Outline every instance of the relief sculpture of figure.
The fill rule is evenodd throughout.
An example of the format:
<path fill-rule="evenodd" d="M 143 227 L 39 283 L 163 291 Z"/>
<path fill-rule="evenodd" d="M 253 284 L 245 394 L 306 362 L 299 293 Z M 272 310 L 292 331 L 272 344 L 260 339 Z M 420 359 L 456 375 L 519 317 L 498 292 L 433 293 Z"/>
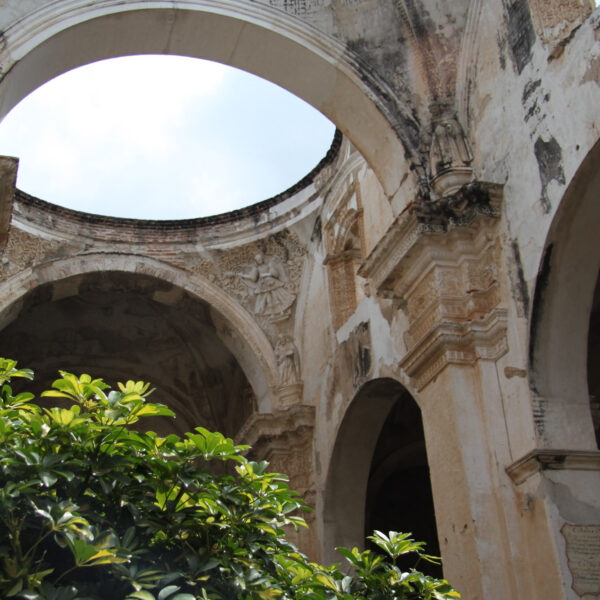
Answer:
<path fill-rule="evenodd" d="M 254 258 L 255 264 L 250 266 L 246 272 L 238 272 L 234 274 L 248 287 L 248 296 L 251 300 L 254 314 L 274 320 L 283 319 L 289 316 L 290 309 L 295 300 L 296 296 L 286 288 L 289 280 L 281 260 L 275 256 L 266 257 L 260 251 Z"/>
<path fill-rule="evenodd" d="M 275 352 L 279 368 L 280 380 L 280 385 L 288 385 L 297 383 L 299 378 L 298 367 L 298 354 L 296 348 L 292 339 L 288 336 L 280 334 L 276 342 Z"/>
<path fill-rule="evenodd" d="M 451 168 L 461 167 L 471 164 L 473 157 L 469 144 L 461 127 L 456 119 L 450 119 L 437 124 L 434 130 L 430 153 L 431 171 L 433 176 Z"/>

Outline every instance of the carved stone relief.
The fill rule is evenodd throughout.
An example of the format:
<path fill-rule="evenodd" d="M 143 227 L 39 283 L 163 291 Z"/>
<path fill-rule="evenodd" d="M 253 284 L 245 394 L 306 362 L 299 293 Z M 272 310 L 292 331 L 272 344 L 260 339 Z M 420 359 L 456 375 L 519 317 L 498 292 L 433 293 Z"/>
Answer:
<path fill-rule="evenodd" d="M 275 346 L 275 353 L 278 365 L 279 375 L 279 385 L 275 391 L 278 398 L 280 406 L 288 406 L 302 401 L 302 386 L 300 374 L 300 364 L 298 351 L 291 336 L 280 333 Z"/>
<path fill-rule="evenodd" d="M 298 492 L 309 506 L 314 508 L 316 495 L 315 489 L 313 460 L 314 412 L 314 406 L 299 404 L 270 414 L 256 413 L 249 418 L 235 437 L 237 442 L 252 445 L 250 457 L 254 460 L 268 460 L 270 471 L 285 473 L 289 476 L 291 488 Z M 297 533 L 292 531 L 290 534 L 304 552 L 314 551 L 314 528 Z M 314 518 L 314 513 L 304 513 L 304 518 L 310 523 Z"/>
<path fill-rule="evenodd" d="M 222 275 L 222 284 L 225 289 L 240 301 L 242 305 L 254 315 L 274 342 L 278 331 L 272 325 L 287 321 L 292 314 L 302 272 L 303 260 L 306 250 L 295 235 L 287 230 L 261 241 L 229 250 L 217 256 L 216 261 L 219 270 Z"/>
<path fill-rule="evenodd" d="M 566 551 L 569 569 L 573 577 L 572 588 L 579 595 L 583 597 L 598 597 L 600 593 L 600 525 L 590 525 L 586 526 L 565 524 L 561 530 L 566 543 Z"/>
<path fill-rule="evenodd" d="M 66 243 L 55 240 L 50 240 L 36 236 L 16 228 L 12 227 L 9 234 L 8 242 L 2 253 L 0 265 L 0 274 L 3 279 L 15 274 L 21 270 L 41 263 L 48 259 L 58 256 L 61 250 L 67 246 Z"/>
<path fill-rule="evenodd" d="M 472 364 L 480 359 L 494 360 L 506 352 L 506 310 L 500 307 L 500 279 L 498 270 L 501 263 L 500 241 L 496 229 L 500 197 L 499 186 L 472 182 L 440 201 L 420 199 L 398 218 L 358 271 L 370 279 L 378 293 L 395 300 L 396 305 L 406 313 L 410 325 L 404 336 L 408 352 L 400 364 L 413 379 L 420 390 L 448 364 Z"/>
<path fill-rule="evenodd" d="M 319 10 L 330 3 L 330 0 L 269 0 L 270 5 L 295 15 L 300 16 L 306 15 Z"/>
<path fill-rule="evenodd" d="M 297 296 L 290 288 L 290 280 L 285 265 L 278 255 L 266 255 L 261 252 L 257 252 L 252 263 L 246 265 L 240 269 L 226 272 L 225 276 L 237 280 L 237 288 L 244 303 L 250 307 L 251 312 L 258 317 L 262 317 L 274 323 L 288 319 L 291 314 L 291 310 Z"/>
<path fill-rule="evenodd" d="M 432 140 L 430 152 L 430 166 L 431 174 L 435 177 L 448 170 L 454 168 L 468 167 L 473 160 L 473 155 L 468 141 L 461 126 L 456 117 L 440 120 L 436 123 L 433 130 Z"/>

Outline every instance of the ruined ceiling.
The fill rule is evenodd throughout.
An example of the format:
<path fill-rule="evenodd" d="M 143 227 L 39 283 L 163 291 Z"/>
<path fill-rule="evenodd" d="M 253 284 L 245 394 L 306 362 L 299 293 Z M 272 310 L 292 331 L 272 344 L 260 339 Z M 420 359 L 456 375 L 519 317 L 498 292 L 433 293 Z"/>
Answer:
<path fill-rule="evenodd" d="M 177 414 L 177 420 L 165 419 L 150 424 L 160 433 L 175 432 L 180 434 L 199 425 L 234 436 L 253 409 L 254 397 L 246 378 L 236 360 L 217 335 L 206 305 L 170 284 L 150 277 L 113 272 L 107 272 L 69 278 L 56 283 L 41 286 L 26 296 L 18 316 L 2 333 L 2 355 L 16 358 L 20 365 L 35 369 L 37 391 L 46 389 L 57 376 L 58 368 L 79 374 L 85 372 L 113 384 L 130 379 L 150 381 L 157 388 L 151 399 L 169 405 Z"/>

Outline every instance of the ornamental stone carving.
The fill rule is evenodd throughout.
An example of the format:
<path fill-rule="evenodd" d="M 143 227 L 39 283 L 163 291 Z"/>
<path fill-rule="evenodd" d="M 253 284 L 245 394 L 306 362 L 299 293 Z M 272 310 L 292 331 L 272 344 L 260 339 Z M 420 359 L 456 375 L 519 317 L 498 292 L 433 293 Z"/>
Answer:
<path fill-rule="evenodd" d="M 492 184 L 471 183 L 439 201 L 420 199 L 398 216 L 390 229 L 360 268 L 359 274 L 368 277 L 379 294 L 395 301 L 396 306 L 404 311 L 409 320 L 409 327 L 404 336 L 407 352 L 401 363 L 402 368 L 413 378 L 418 389 L 422 389 L 448 364 L 472 364 L 481 359 L 494 360 L 506 352 L 506 310 L 500 307 L 500 242 L 496 229 L 499 213 L 500 187 Z"/>
<path fill-rule="evenodd" d="M 286 230 L 257 243 L 250 244 L 230 249 L 215 257 L 218 276 L 225 290 L 236 298 L 257 320 L 274 345 L 279 334 L 289 326 L 294 308 L 303 267 L 306 250 L 294 234 Z"/>
<path fill-rule="evenodd" d="M 280 333 L 275 346 L 275 354 L 277 360 L 280 380 L 279 385 L 275 390 L 275 394 L 279 401 L 279 406 L 288 406 L 302 401 L 302 390 L 303 388 L 300 377 L 300 370 L 299 355 L 293 340 L 290 336 Z"/>
<path fill-rule="evenodd" d="M 290 480 L 290 487 L 298 492 L 309 506 L 314 508 L 316 496 L 314 477 L 313 441 L 315 416 L 314 407 L 303 403 L 270 413 L 256 413 L 249 418 L 235 437 L 237 443 L 251 444 L 250 457 L 254 460 L 268 460 L 270 471 L 286 473 Z M 290 535 L 302 551 L 309 554 L 315 551 L 316 545 L 314 528 L 297 532 L 291 531 Z M 314 520 L 314 513 L 302 514 L 309 524 Z"/>
<path fill-rule="evenodd" d="M 259 251 L 254 257 L 254 262 L 235 272 L 227 272 L 225 276 L 237 278 L 243 286 L 241 294 L 244 302 L 250 306 L 251 310 L 256 316 L 263 317 L 273 322 L 286 320 L 291 314 L 291 309 L 297 295 L 289 289 L 289 278 L 282 260 L 277 255 L 265 255 Z"/>
<path fill-rule="evenodd" d="M 436 196 L 443 196 L 454 192 L 473 178 L 471 164 L 473 160 L 473 156 L 469 142 L 460 123 L 455 116 L 445 116 L 434 121 L 429 157 L 429 166 L 431 178 L 431 186 Z"/>
<path fill-rule="evenodd" d="M 4 277 L 8 277 L 18 272 L 23 269 L 36 265 L 60 255 L 61 251 L 66 245 L 65 243 L 57 240 L 52 240 L 39 237 L 12 226 L 8 240 L 3 252 L 0 265 L 0 274 Z"/>

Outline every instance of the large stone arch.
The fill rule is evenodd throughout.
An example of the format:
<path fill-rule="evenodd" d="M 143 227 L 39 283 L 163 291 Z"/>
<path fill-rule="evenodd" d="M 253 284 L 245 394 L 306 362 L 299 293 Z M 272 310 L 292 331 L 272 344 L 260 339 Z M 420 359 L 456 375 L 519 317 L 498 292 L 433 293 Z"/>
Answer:
<path fill-rule="evenodd" d="M 333 551 L 337 546 L 351 547 L 364 545 L 366 529 L 400 530 L 415 533 L 418 539 L 423 539 L 423 532 L 415 523 L 422 515 L 416 513 L 425 510 L 433 531 L 428 540 L 430 552 L 439 552 L 425 444 L 421 411 L 410 392 L 394 378 L 380 378 L 366 382 L 355 394 L 346 411 L 337 431 L 327 474 L 323 503 L 323 557 L 326 562 L 340 559 Z M 384 517 L 375 518 L 367 512 L 377 503 L 372 487 L 384 492 L 386 505 L 400 518 L 391 523 Z M 417 507 L 398 506 L 393 491 L 383 483 L 403 481 L 406 485 L 405 496 L 417 500 Z M 421 486 L 400 475 L 415 466 L 423 467 L 427 498 L 420 497 Z"/>
<path fill-rule="evenodd" d="M 596 446 L 590 410 L 587 370 L 588 332 L 596 282 L 600 268 L 600 173 L 600 140 L 589 152 L 572 179 L 555 215 L 545 243 L 545 249 L 537 277 L 531 318 L 530 341 L 530 382 L 535 398 L 534 415 L 542 447 L 593 450 Z"/>
<path fill-rule="evenodd" d="M 259 412 L 271 412 L 271 391 L 278 382 L 277 365 L 273 349 L 265 335 L 249 314 L 221 289 L 199 276 L 190 274 L 150 258 L 134 255 L 99 253 L 56 260 L 21 272 L 0 284 L 0 329 L 4 329 L 18 314 L 23 300 L 27 293 L 45 284 L 68 280 L 74 276 L 92 273 L 113 272 L 147 275 L 166 282 L 178 287 L 207 304 L 210 308 L 211 316 L 220 337 L 239 363 L 255 393 Z M 61 289 L 61 295 L 68 295 L 70 291 Z"/>
<path fill-rule="evenodd" d="M 389 198 L 397 191 L 405 170 L 405 153 L 414 153 L 414 132 L 403 131 L 402 123 L 413 123 L 409 103 L 401 101 L 380 77 L 343 44 L 299 19 L 259 3 L 242 0 L 188 0 L 184 2 L 149 0 L 101 0 L 93 3 L 83 0 L 60 0 L 38 8 L 15 22 L 3 32 L 3 44 L 0 53 L 0 73 L 6 73 L 0 82 L 0 118 L 27 94 L 53 77 L 78 66 L 101 59 L 131 54 L 155 53 L 184 55 L 212 60 L 236 67 L 270 80 L 302 98 L 331 119 L 351 140 L 365 157 L 378 176 Z"/>

